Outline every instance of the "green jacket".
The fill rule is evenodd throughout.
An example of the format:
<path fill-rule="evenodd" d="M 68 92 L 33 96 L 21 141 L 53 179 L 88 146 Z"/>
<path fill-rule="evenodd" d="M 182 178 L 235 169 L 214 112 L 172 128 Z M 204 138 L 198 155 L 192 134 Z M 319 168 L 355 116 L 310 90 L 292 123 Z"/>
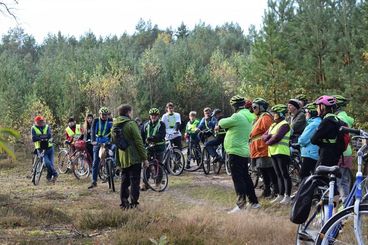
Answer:
<path fill-rule="evenodd" d="M 197 135 L 198 133 L 196 132 L 197 128 L 198 124 L 199 126 L 200 121 L 197 119 L 196 118 L 193 122 L 189 121 L 188 121 L 186 126 L 186 130 L 185 132 L 193 139 L 191 140 L 195 140 L 197 139 Z"/>
<path fill-rule="evenodd" d="M 241 114 L 245 116 L 251 124 L 252 124 L 255 119 L 256 119 L 256 115 L 253 113 L 251 113 L 248 109 L 244 108 L 245 109 L 242 109 L 238 112 Z"/>
<path fill-rule="evenodd" d="M 219 120 L 219 126 L 224 129 L 227 129 L 227 132 L 225 136 L 224 143 L 225 151 L 229 154 L 231 154 L 243 157 L 249 157 L 249 137 L 252 127 L 252 125 L 246 117 L 240 111 L 235 113 L 230 117 Z"/>
<path fill-rule="evenodd" d="M 348 116 L 346 112 L 345 111 L 341 111 L 336 113 L 338 118 L 343 121 L 347 124 L 348 124 L 349 128 L 351 128 L 354 122 L 354 119 L 352 117 Z M 343 154 L 345 156 L 352 156 L 352 151 L 351 144 L 349 144 L 346 150 Z"/>
<path fill-rule="evenodd" d="M 118 116 L 120 117 L 115 118 L 113 122 L 113 128 L 119 124 L 126 122 L 123 128 L 122 132 L 125 138 L 129 143 L 128 148 L 124 151 L 118 149 L 118 155 L 117 159 L 118 163 L 123 168 L 127 168 L 135 164 L 142 164 L 140 163 L 147 159 L 147 154 L 143 144 L 143 141 L 137 125 L 134 121 L 127 117 L 123 116 Z"/>

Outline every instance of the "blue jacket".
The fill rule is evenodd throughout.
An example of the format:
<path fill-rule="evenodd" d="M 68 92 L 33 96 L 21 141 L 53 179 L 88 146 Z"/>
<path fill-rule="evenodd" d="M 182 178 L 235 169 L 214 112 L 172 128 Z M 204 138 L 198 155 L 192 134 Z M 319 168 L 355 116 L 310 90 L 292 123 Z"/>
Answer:
<path fill-rule="evenodd" d="M 318 160 L 319 156 L 319 148 L 318 146 L 311 143 L 311 139 L 321 122 L 322 121 L 320 117 L 315 117 L 317 118 L 312 118 L 308 119 L 307 124 L 303 132 L 300 136 L 298 140 L 298 142 L 301 147 L 301 156 L 311 158 L 315 160 Z"/>
<path fill-rule="evenodd" d="M 109 120 L 104 121 L 98 118 L 95 118 L 92 124 L 91 131 L 91 140 L 92 142 L 95 141 L 98 143 L 105 143 L 110 141 L 111 134 L 112 122 L 113 121 Z M 100 134 L 104 133 L 102 134 L 104 135 L 97 136 L 97 134 L 99 130 L 99 127 L 101 131 Z M 99 125 L 99 122 L 101 122 L 101 125 Z"/>
<path fill-rule="evenodd" d="M 217 121 L 216 117 L 212 117 L 212 119 L 211 117 L 207 123 L 208 128 L 212 130 L 214 129 L 217 123 Z M 206 129 L 205 120 L 205 118 L 202 118 L 198 126 L 198 129 L 202 130 L 201 131 Z"/>

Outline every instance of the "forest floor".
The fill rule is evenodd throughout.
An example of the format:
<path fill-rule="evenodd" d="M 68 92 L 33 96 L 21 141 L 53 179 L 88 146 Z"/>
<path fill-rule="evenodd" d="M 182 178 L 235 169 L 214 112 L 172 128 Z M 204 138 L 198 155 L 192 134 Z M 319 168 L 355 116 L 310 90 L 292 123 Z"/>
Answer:
<path fill-rule="evenodd" d="M 274 205 L 270 204 L 269 200 L 260 199 L 262 208 L 258 210 L 247 210 L 234 214 L 226 214 L 234 206 L 236 198 L 231 178 L 225 174 L 205 176 L 202 172 L 190 173 L 184 172 L 182 176 L 174 177 L 169 175 L 169 185 L 167 190 L 161 193 L 151 191 L 141 192 L 139 209 L 129 210 L 123 210 L 119 208 L 120 201 L 119 197 L 120 181 L 116 183 L 118 189 L 116 193 L 109 191 L 108 185 L 99 182 L 98 187 L 88 191 L 89 179 L 79 181 L 71 174 L 61 174 L 55 184 L 48 184 L 44 174 L 39 186 L 34 186 L 26 176 L 30 173 L 31 160 L 20 154 L 14 163 L 4 160 L 0 160 L 0 244 L 155 244 L 187 244 L 293 244 L 295 236 L 296 226 L 289 221 L 289 214 L 290 206 Z M 261 194 L 259 189 L 256 194 Z"/>

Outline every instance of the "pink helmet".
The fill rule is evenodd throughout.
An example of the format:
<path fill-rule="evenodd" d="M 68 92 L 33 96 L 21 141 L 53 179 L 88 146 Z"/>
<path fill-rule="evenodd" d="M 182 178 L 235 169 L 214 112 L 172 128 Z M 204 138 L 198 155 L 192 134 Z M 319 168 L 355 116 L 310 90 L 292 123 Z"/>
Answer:
<path fill-rule="evenodd" d="M 322 104 L 326 106 L 332 106 L 336 105 L 336 98 L 332 96 L 324 95 L 320 97 L 315 101 L 316 106 L 317 105 Z"/>

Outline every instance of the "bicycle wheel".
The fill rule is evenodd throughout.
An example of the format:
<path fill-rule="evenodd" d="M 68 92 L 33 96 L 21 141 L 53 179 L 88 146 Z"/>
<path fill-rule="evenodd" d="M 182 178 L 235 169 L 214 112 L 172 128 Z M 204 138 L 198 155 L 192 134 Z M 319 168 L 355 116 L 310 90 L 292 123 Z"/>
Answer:
<path fill-rule="evenodd" d="M 291 179 L 295 186 L 298 186 L 300 182 L 300 178 L 299 176 L 300 170 L 300 166 L 299 162 L 296 161 L 292 159 L 292 162 L 289 164 L 288 169 L 289 175 Z"/>
<path fill-rule="evenodd" d="M 183 172 L 184 168 L 184 157 L 182 153 L 179 149 L 173 149 L 171 153 L 169 153 L 166 164 L 168 170 L 172 175 L 177 176 L 181 174 Z"/>
<path fill-rule="evenodd" d="M 115 173 L 114 172 L 113 163 L 111 159 L 107 159 L 106 162 L 106 168 L 108 173 L 108 177 L 106 178 L 108 178 L 109 188 L 112 189 L 113 192 L 115 192 L 115 188 L 114 177 Z"/>
<path fill-rule="evenodd" d="M 40 181 L 44 165 L 43 161 L 40 161 L 42 160 L 38 158 L 35 165 L 32 181 L 34 185 L 38 185 Z"/>
<path fill-rule="evenodd" d="M 216 161 L 218 162 L 213 163 L 213 170 L 215 174 L 219 174 L 221 170 L 221 168 L 223 164 L 221 161 Z"/>
<path fill-rule="evenodd" d="M 88 177 L 90 173 L 90 169 L 88 161 L 83 153 L 79 153 L 75 156 L 74 160 L 72 169 L 73 167 L 73 172 L 74 174 L 77 179 L 84 179 Z"/>
<path fill-rule="evenodd" d="M 225 168 L 227 175 L 231 176 L 231 170 L 230 165 L 229 158 L 227 153 L 223 154 L 225 155 Z"/>
<path fill-rule="evenodd" d="M 335 215 L 325 224 L 321 230 L 316 243 L 317 244 L 368 244 L 368 204 L 360 204 L 359 209 L 358 229 L 360 232 L 360 236 L 358 240 L 356 237 L 354 231 L 354 206 L 349 207 L 343 210 Z"/>
<path fill-rule="evenodd" d="M 106 163 L 103 161 L 101 161 L 99 165 L 99 177 L 103 182 L 107 181 L 108 175 L 107 169 L 106 167 Z"/>
<path fill-rule="evenodd" d="M 160 192 L 164 191 L 167 188 L 168 184 L 168 175 L 163 166 L 156 161 L 158 160 L 153 160 L 155 161 L 151 161 L 148 167 L 144 169 L 143 174 L 144 181 L 153 191 Z"/>
<path fill-rule="evenodd" d="M 187 149 L 190 150 L 187 161 L 187 164 L 189 164 L 189 168 L 185 168 L 186 171 L 192 172 L 196 171 L 202 167 L 202 158 L 200 149 L 196 147 L 191 147 Z"/>
<path fill-rule="evenodd" d="M 205 174 L 208 175 L 210 173 L 211 167 L 211 158 L 209 153 L 207 149 L 205 147 L 202 152 L 202 163 L 203 169 Z"/>
<path fill-rule="evenodd" d="M 58 167 L 59 173 L 60 173 L 64 174 L 68 172 L 69 168 L 69 164 L 68 151 L 66 149 L 62 149 L 58 154 Z"/>

